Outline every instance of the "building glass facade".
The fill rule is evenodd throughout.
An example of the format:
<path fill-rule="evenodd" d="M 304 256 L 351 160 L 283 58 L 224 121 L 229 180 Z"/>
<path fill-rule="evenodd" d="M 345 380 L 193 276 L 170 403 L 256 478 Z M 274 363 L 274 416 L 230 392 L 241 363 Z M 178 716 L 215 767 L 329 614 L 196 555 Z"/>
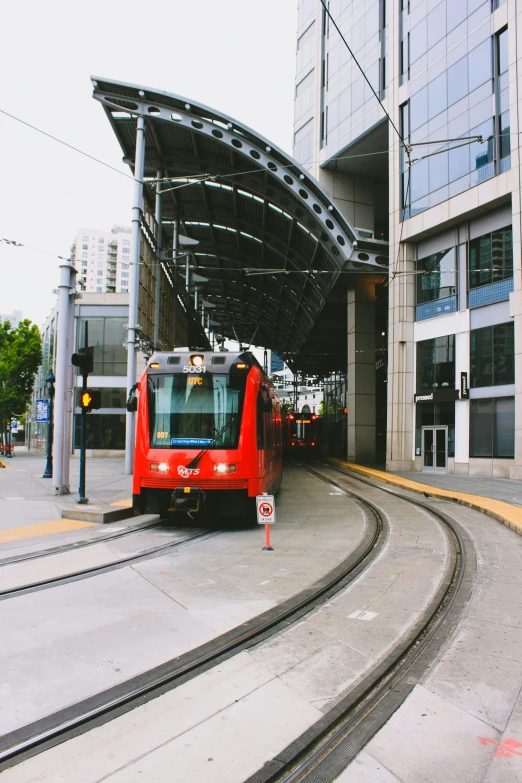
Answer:
<path fill-rule="evenodd" d="M 409 166 L 406 154 L 402 154 L 403 181 L 402 185 L 403 215 L 407 218 L 436 205 L 510 168 L 507 30 L 491 36 L 491 1 L 471 0 L 459 2 L 444 0 L 436 5 L 411 0 L 401 14 L 402 83 L 409 82 L 410 98 L 401 108 L 401 133 L 407 142 L 416 146 Z"/>

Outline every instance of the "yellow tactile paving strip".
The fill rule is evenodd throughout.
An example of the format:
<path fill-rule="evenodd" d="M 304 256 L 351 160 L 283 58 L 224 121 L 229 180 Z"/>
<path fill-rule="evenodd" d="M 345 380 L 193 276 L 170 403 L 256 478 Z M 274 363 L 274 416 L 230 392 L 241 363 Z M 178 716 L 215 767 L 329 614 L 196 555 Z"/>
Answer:
<path fill-rule="evenodd" d="M 132 506 L 132 500 L 131 498 L 127 498 L 121 500 L 110 503 L 111 506 L 118 506 L 122 507 L 129 508 Z"/>
<path fill-rule="evenodd" d="M 0 460 L 0 468 L 8 468 L 8 465 L 2 460 Z"/>
<path fill-rule="evenodd" d="M 494 518 L 511 529 L 518 534 L 522 536 L 522 508 L 505 502 L 481 496 L 442 489 L 381 471 L 350 463 L 334 458 L 328 458 L 328 462 L 383 482 L 402 488 L 436 497 L 451 499 L 470 508 L 478 510 Z"/>
<path fill-rule="evenodd" d="M 0 530 L 0 544 L 31 538 L 72 531 L 87 527 L 96 526 L 97 523 L 85 522 L 65 519 L 58 520 L 3 530 Z"/>

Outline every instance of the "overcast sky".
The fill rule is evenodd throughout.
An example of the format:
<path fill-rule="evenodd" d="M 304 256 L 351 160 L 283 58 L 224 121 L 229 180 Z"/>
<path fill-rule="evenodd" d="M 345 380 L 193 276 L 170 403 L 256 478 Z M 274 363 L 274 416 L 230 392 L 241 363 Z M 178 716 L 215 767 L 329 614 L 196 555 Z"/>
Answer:
<path fill-rule="evenodd" d="M 292 136 L 297 0 L 176 0 L 172 1 L 96 0 L 84 4 L 55 0 L 47 1 L 4 4 L 0 64 L 3 76 L 0 109 L 11 114 L 125 171 L 120 150 L 101 106 L 92 99 L 91 74 L 176 93 L 222 111 L 248 125 L 291 154 Z M 116 223 L 131 224 L 132 182 L 0 113 L 1 164 L 0 237 L 21 242 L 25 247 L 13 247 L 0 241 L 0 314 L 22 309 L 23 315 L 40 325 L 56 300 L 51 290 L 58 285 L 60 255 L 67 257 L 78 228 L 109 230 Z"/>

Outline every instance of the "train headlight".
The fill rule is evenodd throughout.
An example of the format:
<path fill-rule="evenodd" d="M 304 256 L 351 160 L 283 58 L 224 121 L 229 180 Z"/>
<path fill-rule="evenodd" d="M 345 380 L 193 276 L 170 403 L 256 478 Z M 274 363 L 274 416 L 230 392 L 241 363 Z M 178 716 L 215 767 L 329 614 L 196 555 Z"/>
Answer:
<path fill-rule="evenodd" d="M 232 473 L 236 473 L 238 467 L 236 464 L 222 463 L 214 463 L 213 469 L 216 474 L 223 475 Z"/>
<path fill-rule="evenodd" d="M 192 355 L 190 358 L 190 364 L 195 367 L 201 367 L 204 363 L 204 356 L 202 355 Z"/>
<path fill-rule="evenodd" d="M 166 463 L 159 463 L 158 468 L 158 472 L 165 473 L 167 473 L 169 469 L 169 465 Z"/>

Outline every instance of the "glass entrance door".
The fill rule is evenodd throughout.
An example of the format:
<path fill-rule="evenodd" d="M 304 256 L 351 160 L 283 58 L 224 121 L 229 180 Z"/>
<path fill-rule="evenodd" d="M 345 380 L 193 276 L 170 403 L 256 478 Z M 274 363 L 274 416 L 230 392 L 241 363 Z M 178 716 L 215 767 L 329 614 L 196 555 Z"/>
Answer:
<path fill-rule="evenodd" d="M 422 432 L 422 470 L 428 472 L 439 472 L 443 473 L 447 472 L 447 427 L 423 427 Z"/>

